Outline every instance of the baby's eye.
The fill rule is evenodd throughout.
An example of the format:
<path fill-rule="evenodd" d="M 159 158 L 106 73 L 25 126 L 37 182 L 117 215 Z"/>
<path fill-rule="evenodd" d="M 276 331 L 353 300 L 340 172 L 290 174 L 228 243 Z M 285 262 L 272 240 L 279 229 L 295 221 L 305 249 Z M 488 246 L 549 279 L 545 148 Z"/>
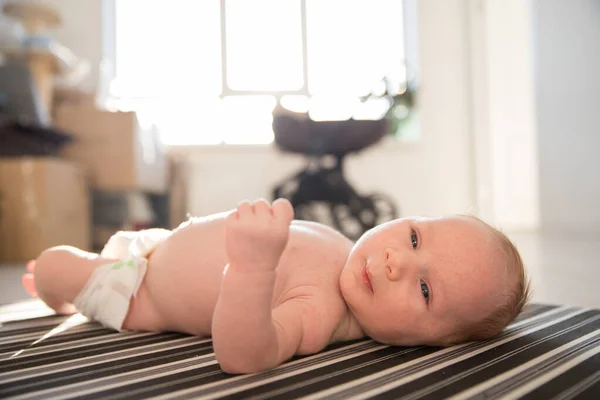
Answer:
<path fill-rule="evenodd" d="M 412 248 L 415 249 L 417 248 L 418 244 L 418 237 L 415 231 L 413 230 L 411 230 L 411 240 Z"/>
<path fill-rule="evenodd" d="M 430 301 L 429 300 L 430 295 L 428 285 L 423 281 L 421 281 L 420 284 L 421 286 L 421 290 L 426 302 Z"/>

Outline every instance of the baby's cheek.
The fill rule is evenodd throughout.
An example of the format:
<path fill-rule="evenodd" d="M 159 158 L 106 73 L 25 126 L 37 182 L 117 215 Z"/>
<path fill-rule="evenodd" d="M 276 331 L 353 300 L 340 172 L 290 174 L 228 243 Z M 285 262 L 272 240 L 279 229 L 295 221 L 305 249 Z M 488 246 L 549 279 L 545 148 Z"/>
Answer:
<path fill-rule="evenodd" d="M 399 301 L 399 305 L 394 309 L 393 314 L 393 320 L 398 322 L 404 326 L 408 325 L 415 327 L 420 326 L 423 318 L 424 318 L 423 313 L 416 304 L 412 300 L 404 299 Z"/>

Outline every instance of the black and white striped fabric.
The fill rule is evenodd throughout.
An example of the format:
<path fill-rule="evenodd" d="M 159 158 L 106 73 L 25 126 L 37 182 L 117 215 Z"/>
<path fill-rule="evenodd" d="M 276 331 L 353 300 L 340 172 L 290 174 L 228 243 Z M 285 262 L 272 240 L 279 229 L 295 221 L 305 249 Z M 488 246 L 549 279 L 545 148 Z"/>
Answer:
<path fill-rule="evenodd" d="M 407 348 L 386 346 L 370 340 L 361 340 L 332 346 L 318 354 L 294 359 L 272 371 L 259 374 L 234 376 L 223 373 L 215 360 L 210 340 L 173 333 L 116 333 L 91 322 L 77 324 L 59 333 L 55 328 L 68 317 L 52 315 L 36 301 L 0 308 L 0 398 L 75 398 L 79 399 L 188 398 L 226 398 L 231 399 L 294 398 L 313 399 L 396 398 L 511 399 L 515 398 L 542 399 L 600 398 L 600 310 L 542 305 L 530 305 L 501 336 L 492 341 L 466 344 L 449 348 L 415 347 Z"/>

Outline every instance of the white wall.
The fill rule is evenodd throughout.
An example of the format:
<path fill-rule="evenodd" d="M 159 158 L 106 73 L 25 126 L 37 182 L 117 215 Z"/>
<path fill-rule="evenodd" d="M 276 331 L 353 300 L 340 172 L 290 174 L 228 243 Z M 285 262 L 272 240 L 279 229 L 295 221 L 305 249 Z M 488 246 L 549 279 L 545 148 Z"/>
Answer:
<path fill-rule="evenodd" d="M 534 31 L 536 64 L 537 122 L 539 130 L 540 190 L 542 227 L 547 231 L 577 232 L 600 232 L 600 10 L 600 0 L 534 0 Z"/>
<path fill-rule="evenodd" d="M 473 110 L 477 200 L 482 216 L 509 231 L 534 231 L 540 227 L 546 232 L 600 232 L 600 160 L 597 155 L 600 148 L 600 16 L 600 2 L 596 0 L 470 0 L 470 9 L 473 85 Z"/>
<path fill-rule="evenodd" d="M 473 80 L 473 117 L 477 198 L 481 216 L 506 231 L 536 231 L 539 227 L 539 213 L 537 135 L 534 84 L 531 2 L 527 0 L 474 0 L 470 2 L 471 52 L 471 68 Z"/>

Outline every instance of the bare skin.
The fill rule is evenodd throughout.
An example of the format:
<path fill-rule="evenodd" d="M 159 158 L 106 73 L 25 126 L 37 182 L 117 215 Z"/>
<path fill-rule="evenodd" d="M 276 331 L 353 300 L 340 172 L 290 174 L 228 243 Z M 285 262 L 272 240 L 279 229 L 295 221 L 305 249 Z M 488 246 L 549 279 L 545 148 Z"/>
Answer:
<path fill-rule="evenodd" d="M 349 315 L 339 288 L 339 277 L 353 243 L 332 229 L 312 222 L 292 221 L 293 211 L 288 201 L 278 201 L 271 206 L 264 200 L 253 204 L 243 203 L 235 210 L 198 220 L 173 234 L 150 254 L 147 273 L 136 297 L 132 299 L 123 329 L 157 331 L 176 331 L 202 336 L 212 335 L 216 354 L 229 353 L 223 344 L 236 342 L 243 348 L 264 336 L 264 346 L 278 350 L 260 365 L 247 365 L 218 356 L 221 365 L 230 372 L 249 372 L 270 368 L 297 354 L 305 354 L 317 352 L 333 341 L 348 340 L 364 336 L 360 329 L 348 326 Z M 74 312 L 71 302 L 88 280 L 96 266 L 116 261 L 62 246 L 45 252 L 29 267 L 34 276 L 27 274 L 23 277 L 25 287 L 59 312 Z M 264 310 L 262 317 L 253 314 L 248 323 L 256 326 L 249 329 L 240 329 L 240 321 L 254 309 Z M 297 315 L 301 315 L 304 326 L 276 332 L 276 328 L 298 320 Z M 271 340 L 276 337 L 281 346 L 273 348 Z M 53 276 L 69 276 L 70 280 L 50 278 Z M 223 282 L 224 268 L 227 264 L 227 280 Z M 256 332 L 249 338 L 248 331 Z M 261 328 L 266 324 L 268 333 Z"/>
<path fill-rule="evenodd" d="M 296 354 L 312 354 L 335 342 L 356 339 L 368 335 L 383 342 L 394 344 L 432 344 L 464 322 L 486 316 L 502 299 L 508 279 L 502 265 L 490 261 L 497 255 L 493 240 L 477 223 L 463 219 L 404 219 L 385 224 L 368 233 L 355 244 L 337 232 L 321 224 L 293 220 L 293 210 L 289 201 L 279 199 L 271 205 L 263 200 L 252 203 L 244 202 L 235 210 L 195 220 L 160 244 L 149 257 L 147 274 L 130 306 L 123 329 L 154 331 L 176 331 L 202 336 L 212 336 L 215 354 L 223 370 L 233 373 L 257 372 L 275 367 Z M 117 261 L 62 245 L 44 252 L 28 266 L 30 273 L 23 276 L 23 284 L 30 293 L 38 296 L 58 312 L 69 313 L 76 311 L 71 303 L 97 266 Z"/>

